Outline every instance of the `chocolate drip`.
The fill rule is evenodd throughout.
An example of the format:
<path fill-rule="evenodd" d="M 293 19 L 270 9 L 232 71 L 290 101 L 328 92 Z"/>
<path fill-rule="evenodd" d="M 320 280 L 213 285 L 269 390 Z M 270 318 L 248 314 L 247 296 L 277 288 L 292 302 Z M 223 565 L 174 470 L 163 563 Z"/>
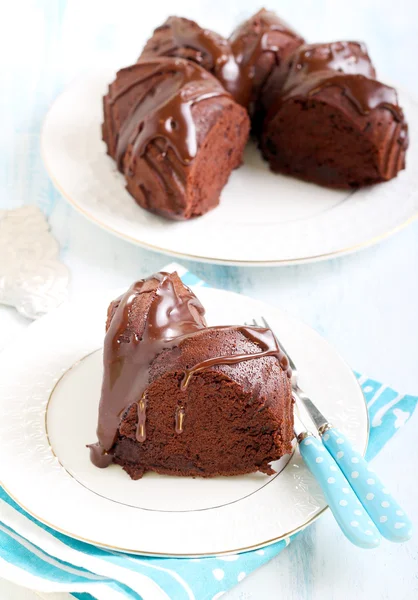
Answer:
<path fill-rule="evenodd" d="M 284 91 L 282 102 L 292 97 L 299 96 L 313 97 L 328 88 L 338 88 L 340 92 L 347 98 L 358 113 L 363 116 L 368 114 L 377 108 L 384 108 L 390 111 L 398 122 L 402 122 L 404 119 L 403 112 L 398 103 L 396 90 L 377 81 L 361 75 L 349 74 L 336 74 L 332 76 L 327 73 L 322 72 L 316 76 L 307 77 L 301 84 L 293 88 L 288 92 Z"/>
<path fill-rule="evenodd" d="M 134 87 L 142 84 L 149 80 L 154 80 L 151 89 L 147 88 L 138 98 L 121 127 L 117 143 L 116 158 L 119 169 L 124 169 L 124 160 L 128 146 L 132 144 L 132 153 L 130 163 L 134 163 L 136 155 L 143 156 L 149 143 L 159 138 L 165 141 L 165 153 L 169 147 L 174 151 L 178 159 L 184 164 L 189 164 L 197 154 L 197 134 L 192 112 L 193 105 L 204 100 L 220 96 L 228 96 L 228 92 L 205 71 L 185 60 L 160 58 L 142 61 L 131 67 L 133 80 L 110 99 L 112 103 Z M 128 172 L 133 170 L 128 163 L 125 168 Z M 150 69 L 145 67 L 155 67 Z"/>
<path fill-rule="evenodd" d="M 138 419 L 137 425 L 136 438 L 138 442 L 144 442 L 146 439 L 146 416 L 147 398 L 145 393 L 142 398 L 139 400 L 138 405 L 137 413 Z"/>
<path fill-rule="evenodd" d="M 299 81 L 308 76 L 320 72 L 331 71 L 343 73 L 360 74 L 372 78 L 376 75 L 375 70 L 366 49 L 364 44 L 357 42 L 336 42 L 327 44 L 305 44 L 299 47 L 289 58 L 283 70 L 287 71 L 287 79 L 285 85 L 285 90 L 289 89 Z"/>
<path fill-rule="evenodd" d="M 200 27 L 196 22 L 181 17 L 169 17 L 163 25 L 155 30 L 154 34 L 147 44 L 139 60 L 154 56 L 182 57 L 195 62 L 214 75 L 239 104 L 247 107 L 252 97 L 258 94 L 258 87 L 262 84 L 271 70 L 262 66 L 259 73 L 258 68 L 263 59 L 263 55 L 267 53 L 273 54 L 273 62 L 278 62 L 284 48 L 290 45 L 293 46 L 304 41 L 272 12 L 263 9 L 242 25 L 233 33 L 229 41 L 214 32 Z M 255 82 L 257 89 L 253 90 Z"/>
<path fill-rule="evenodd" d="M 140 442 L 145 435 L 146 403 L 144 396 L 148 383 L 149 366 L 162 349 L 174 346 L 173 341 L 180 336 L 200 330 L 204 327 L 204 309 L 198 300 L 189 289 L 185 287 L 181 297 L 177 294 L 172 280 L 168 273 L 158 273 L 150 278 L 136 282 L 121 298 L 112 319 L 105 339 L 104 352 L 105 369 L 102 390 L 102 396 L 99 411 L 98 438 L 100 446 L 103 450 L 109 452 L 114 444 L 119 424 L 125 410 L 134 403 L 138 403 L 138 428 L 137 437 Z M 132 304 L 140 294 L 155 293 L 145 324 L 145 328 L 140 337 L 132 330 L 131 322 Z M 152 282 L 157 279 L 159 283 L 157 290 L 153 291 Z"/>
<path fill-rule="evenodd" d="M 239 76 L 236 81 L 234 90 L 231 92 L 236 100 L 244 106 L 248 106 L 252 97 L 258 93 L 254 89 L 254 85 L 257 74 L 257 68 L 260 64 L 264 54 L 269 53 L 273 55 L 274 65 L 279 65 L 283 49 L 287 46 L 295 47 L 303 41 L 296 32 L 291 29 L 285 22 L 278 18 L 274 12 L 262 9 L 248 21 L 236 29 L 230 38 L 232 50 L 239 68 Z M 261 80 L 257 82 L 257 87 L 261 89 L 272 69 L 268 68 Z"/>
<path fill-rule="evenodd" d="M 96 442 L 87 446 L 90 450 L 90 460 L 96 467 L 101 468 L 106 468 L 112 463 L 113 457 L 112 453 L 107 451 L 101 446 L 100 442 Z"/>
<path fill-rule="evenodd" d="M 119 299 L 114 303 L 104 347 L 104 374 L 101 400 L 99 409 L 98 444 L 91 445 L 91 460 L 97 466 L 106 468 L 112 461 L 112 448 L 116 440 L 120 422 L 127 409 L 136 403 L 138 417 L 136 437 L 137 441 L 142 443 L 146 441 L 146 420 L 147 404 L 146 391 L 149 384 L 149 375 L 150 367 L 158 355 L 165 349 L 173 349 L 188 338 L 197 334 L 204 329 L 213 331 L 233 329 L 238 331 L 249 340 L 261 348 L 260 352 L 245 354 L 218 356 L 195 365 L 184 373 L 182 388 L 186 389 L 193 375 L 214 366 L 224 364 L 229 365 L 266 356 L 275 356 L 290 378 L 291 374 L 286 357 L 281 350 L 273 333 L 269 329 L 249 327 L 220 327 L 206 328 L 203 307 L 188 287 L 182 286 L 180 294 L 176 288 L 171 275 L 159 272 L 148 279 L 137 282 Z M 151 302 L 142 331 L 138 332 L 138 327 L 134 326 L 133 303 L 142 294 L 152 294 Z M 185 416 L 185 407 L 179 407 L 176 417 L 176 433 L 182 433 Z M 158 283 L 157 289 L 155 285 L 156 279 Z"/>
<path fill-rule="evenodd" d="M 175 421 L 175 431 L 178 435 L 179 434 L 183 432 L 184 421 L 185 415 L 185 410 L 183 406 L 181 406 L 176 408 Z"/>
<path fill-rule="evenodd" d="M 297 96 L 304 97 L 313 97 L 328 88 L 338 88 L 337 102 L 339 102 L 341 93 L 347 98 L 358 113 L 363 116 L 368 114 L 376 108 L 384 108 L 389 109 L 397 121 L 403 121 L 403 113 L 398 103 L 396 90 L 375 80 L 375 71 L 364 45 L 357 42 L 337 42 L 328 44 L 321 44 L 303 45 L 294 52 L 283 67 L 269 83 L 271 90 L 267 89 L 265 98 L 272 103 L 268 113 L 273 114 L 277 111 L 277 106 L 289 99 Z M 275 91 L 281 88 L 281 94 L 276 103 L 272 102 Z"/>
<path fill-rule="evenodd" d="M 155 53 L 161 56 L 176 56 L 180 50 L 183 56 L 198 63 L 204 68 L 214 74 L 226 90 L 232 93 L 235 86 L 235 82 L 239 76 L 238 68 L 228 42 L 219 35 L 207 29 L 203 29 L 196 23 L 187 19 L 176 17 L 169 17 L 164 25 L 157 29 L 155 33 L 169 31 L 166 38 L 158 47 L 150 49 L 151 53 Z"/>
<path fill-rule="evenodd" d="M 233 365 L 245 361 L 268 356 L 275 356 L 283 370 L 285 370 L 290 379 L 292 374 L 287 357 L 278 345 L 277 339 L 271 330 L 266 328 L 246 327 L 236 327 L 237 330 L 248 339 L 260 347 L 262 351 L 252 354 L 242 354 L 219 356 L 208 359 L 197 364 L 185 372 L 185 375 L 181 385 L 182 389 L 186 389 L 193 375 L 206 369 L 219 365 Z M 214 327 L 213 330 L 228 329 L 228 327 Z"/>

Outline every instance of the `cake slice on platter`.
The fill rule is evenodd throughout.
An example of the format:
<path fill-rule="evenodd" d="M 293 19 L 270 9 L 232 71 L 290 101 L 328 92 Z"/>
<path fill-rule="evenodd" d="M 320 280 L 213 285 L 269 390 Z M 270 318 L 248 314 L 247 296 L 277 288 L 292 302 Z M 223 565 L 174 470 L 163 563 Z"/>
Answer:
<path fill-rule="evenodd" d="M 354 42 L 334 42 L 336 43 L 303 45 L 290 55 L 282 66 L 273 72 L 263 91 L 264 120 L 260 141 L 261 151 L 273 171 L 288 174 L 323 185 L 338 188 L 356 188 L 393 179 L 405 166 L 405 155 L 408 145 L 408 128 L 394 88 L 387 86 L 375 79 L 375 71 L 364 45 Z"/>
<path fill-rule="evenodd" d="M 239 69 L 239 80 L 237 101 L 248 108 L 250 115 L 257 123 L 259 119 L 258 110 L 258 100 L 263 88 L 269 77 L 272 70 L 281 65 L 288 55 L 304 42 L 302 37 L 272 11 L 262 9 L 236 28 L 229 38 L 233 54 Z"/>
<path fill-rule="evenodd" d="M 228 92 L 238 101 L 235 97 L 240 73 L 229 41 L 217 33 L 205 28 L 200 27 L 196 22 L 182 17 L 170 16 L 163 24 L 155 29 L 152 36 L 147 42 L 139 58 L 141 60 L 160 56 L 183 58 L 194 62 L 214 75 Z"/>
<path fill-rule="evenodd" d="M 176 58 L 157 57 L 143 60 L 118 72 L 104 99 L 104 120 L 102 131 L 109 155 L 117 161 L 118 168 L 125 176 L 127 189 L 141 207 L 170 219 L 184 220 L 204 214 L 219 203 L 220 194 L 232 171 L 242 163 L 242 156 L 249 132 L 249 119 L 245 109 L 238 105 L 213 75 L 192 61 Z"/>

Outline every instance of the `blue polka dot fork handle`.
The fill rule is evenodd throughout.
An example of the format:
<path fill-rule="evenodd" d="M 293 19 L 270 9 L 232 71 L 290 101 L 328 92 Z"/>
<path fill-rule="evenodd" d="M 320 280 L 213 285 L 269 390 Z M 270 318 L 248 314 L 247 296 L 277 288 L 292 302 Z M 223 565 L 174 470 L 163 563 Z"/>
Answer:
<path fill-rule="evenodd" d="M 320 486 L 327 502 L 340 528 L 346 537 L 354 544 L 360 547 L 368 549 L 375 548 L 380 544 L 381 536 L 368 515 L 361 505 L 350 485 L 334 459 L 326 450 L 321 441 L 308 432 L 295 413 L 295 433 L 301 455 Z"/>
<path fill-rule="evenodd" d="M 294 394 L 297 402 L 302 402 L 316 426 L 321 437 L 323 444 L 336 463 L 370 517 L 383 537 L 393 542 L 403 542 L 409 540 L 412 534 L 412 524 L 410 520 L 368 463 L 361 454 L 356 451 L 343 433 L 331 425 L 302 390 L 298 389 Z"/>
<path fill-rule="evenodd" d="M 292 385 L 294 397 L 297 403 L 302 403 L 316 427 L 325 447 L 333 458 L 363 506 L 383 537 L 393 542 L 403 542 L 409 540 L 412 534 L 412 524 L 410 520 L 396 501 L 361 454 L 356 451 L 344 434 L 330 424 L 326 418 L 298 385 L 298 372 L 295 364 L 279 340 L 279 345 L 288 358 L 292 373 Z M 262 318 L 263 324 L 268 327 L 266 320 Z"/>

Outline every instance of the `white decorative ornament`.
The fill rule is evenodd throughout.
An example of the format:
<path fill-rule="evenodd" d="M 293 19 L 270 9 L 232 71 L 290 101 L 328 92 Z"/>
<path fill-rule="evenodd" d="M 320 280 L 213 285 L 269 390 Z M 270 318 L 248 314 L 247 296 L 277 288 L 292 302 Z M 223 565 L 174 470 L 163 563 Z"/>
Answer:
<path fill-rule="evenodd" d="M 69 274 L 67 267 L 58 260 L 59 252 L 59 245 L 49 231 L 49 224 L 40 209 L 35 206 L 25 206 L 16 210 L 0 211 L 0 303 L 13 306 L 24 316 L 31 319 L 36 319 L 62 303 L 66 299 Z"/>

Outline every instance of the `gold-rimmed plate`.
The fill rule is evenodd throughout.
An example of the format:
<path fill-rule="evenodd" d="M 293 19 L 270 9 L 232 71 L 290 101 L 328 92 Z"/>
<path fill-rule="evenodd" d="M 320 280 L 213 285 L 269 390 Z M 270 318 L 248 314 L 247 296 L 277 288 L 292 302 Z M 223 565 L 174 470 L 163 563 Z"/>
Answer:
<path fill-rule="evenodd" d="M 327 189 L 292 178 L 271 173 L 254 145 L 250 143 L 246 149 L 243 166 L 233 172 L 223 191 L 219 207 L 200 218 L 185 222 L 172 222 L 151 214 L 139 207 L 125 189 L 123 176 L 117 171 L 115 164 L 106 154 L 106 148 L 101 139 L 102 99 L 108 84 L 114 77 L 114 69 L 98 69 L 80 78 L 59 97 L 46 117 L 41 138 L 42 153 L 49 175 L 60 192 L 74 207 L 90 220 L 113 234 L 141 246 L 182 258 L 225 264 L 248 265 L 281 265 L 321 260 L 360 249 L 379 241 L 403 227 L 418 215 L 418 171 L 412 166 L 418 163 L 418 103 L 405 93 L 399 97 L 409 120 L 411 144 L 407 157 L 409 167 L 392 181 L 353 192 Z"/>
<path fill-rule="evenodd" d="M 286 537 L 315 520 L 327 508 L 320 490 L 297 451 L 275 464 L 277 474 L 270 477 L 260 473 L 237 477 L 205 479 L 179 478 L 149 474 L 134 482 L 116 465 L 100 471 L 90 463 L 86 444 L 94 442 L 102 371 L 101 350 L 104 320 L 108 303 L 118 292 L 114 292 L 102 297 L 92 296 L 79 303 L 63 306 L 30 326 L 23 336 L 3 354 L 0 369 L 0 453 L 0 483 L 19 504 L 39 520 L 68 535 L 108 548 L 144 554 L 172 556 L 190 556 L 213 555 L 254 549 Z M 197 292 L 206 308 L 209 324 L 241 323 L 262 314 L 279 333 L 301 370 L 302 383 L 327 416 L 339 427 L 362 452 L 366 449 L 368 434 L 368 420 L 364 397 L 353 373 L 328 343 L 305 324 L 274 308 L 246 297 L 228 292 L 199 287 Z"/>

